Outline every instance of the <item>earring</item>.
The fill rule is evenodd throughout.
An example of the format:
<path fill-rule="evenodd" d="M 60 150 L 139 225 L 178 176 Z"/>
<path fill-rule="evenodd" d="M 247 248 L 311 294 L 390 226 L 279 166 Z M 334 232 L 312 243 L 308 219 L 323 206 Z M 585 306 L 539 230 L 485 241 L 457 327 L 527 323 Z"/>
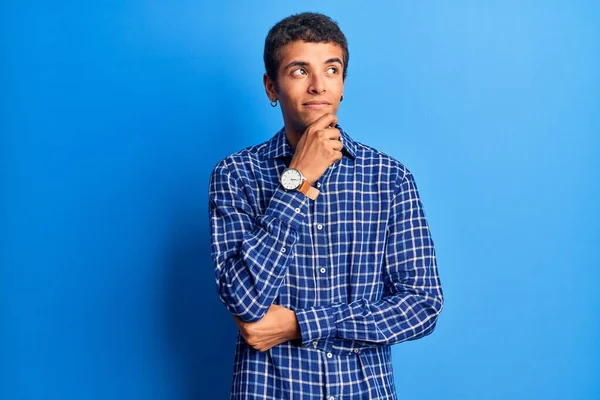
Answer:
<path fill-rule="evenodd" d="M 270 103 L 270 104 L 272 107 L 276 107 L 277 105 L 277 98 L 276 100 L 272 100 Z"/>
<path fill-rule="evenodd" d="M 344 98 L 343 93 L 341 96 L 340 102 L 342 102 Z"/>

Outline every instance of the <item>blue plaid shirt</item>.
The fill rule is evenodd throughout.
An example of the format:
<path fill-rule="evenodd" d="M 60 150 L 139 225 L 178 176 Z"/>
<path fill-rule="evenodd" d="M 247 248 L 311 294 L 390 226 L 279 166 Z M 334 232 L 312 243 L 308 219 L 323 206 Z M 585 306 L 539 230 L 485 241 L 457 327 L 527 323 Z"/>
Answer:
<path fill-rule="evenodd" d="M 416 339 L 432 333 L 443 304 L 443 297 L 437 270 L 434 246 L 413 177 L 400 162 L 374 149 L 353 140 L 341 129 L 341 137 L 344 147 L 342 159 L 328 168 L 316 184 L 322 193 L 314 202 L 299 192 L 283 190 L 278 179 L 290 161 L 293 154 L 282 128 L 270 141 L 243 150 L 224 159 L 214 169 L 211 177 L 209 199 L 213 259 L 216 266 L 216 282 L 220 298 L 230 312 L 248 323 L 260 320 L 273 303 L 295 310 L 301 333 L 301 340 L 284 343 L 264 352 L 252 349 L 238 332 L 231 399 L 396 399 L 390 346 L 403 341 Z"/>

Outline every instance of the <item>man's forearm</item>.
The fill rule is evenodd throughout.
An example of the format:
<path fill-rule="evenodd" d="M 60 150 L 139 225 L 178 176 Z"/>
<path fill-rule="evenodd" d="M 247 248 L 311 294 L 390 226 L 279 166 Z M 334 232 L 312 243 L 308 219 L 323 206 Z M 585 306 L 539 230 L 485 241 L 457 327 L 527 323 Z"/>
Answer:
<path fill-rule="evenodd" d="M 413 340 L 431 333 L 435 327 L 438 314 L 442 311 L 443 301 L 441 295 L 415 292 L 389 296 L 373 303 L 365 299 L 346 304 L 336 304 L 312 307 L 308 309 L 296 310 L 296 314 L 301 333 L 302 344 L 306 345 L 311 342 L 329 338 L 334 338 L 361 342 L 364 347 L 389 345 L 408 340 Z"/>
<path fill-rule="evenodd" d="M 261 320 L 275 300 L 293 254 L 298 235 L 298 228 L 305 218 L 308 210 L 308 199 L 299 192 L 288 192 L 280 188 L 276 190 L 264 215 L 258 217 L 251 215 L 251 209 L 228 172 L 226 167 L 221 165 L 216 168 L 211 180 L 210 209 L 213 259 L 216 265 L 216 283 L 221 300 L 232 313 L 248 323 Z"/>

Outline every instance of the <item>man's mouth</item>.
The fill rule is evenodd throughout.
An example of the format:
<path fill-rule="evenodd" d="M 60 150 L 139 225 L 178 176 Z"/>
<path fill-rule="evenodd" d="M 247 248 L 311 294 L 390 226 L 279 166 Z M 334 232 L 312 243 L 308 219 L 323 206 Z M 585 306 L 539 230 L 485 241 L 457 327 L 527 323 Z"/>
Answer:
<path fill-rule="evenodd" d="M 327 107 L 331 105 L 332 104 L 326 101 L 308 101 L 310 102 L 303 103 L 303 106 L 307 108 L 314 109 L 321 109 Z"/>

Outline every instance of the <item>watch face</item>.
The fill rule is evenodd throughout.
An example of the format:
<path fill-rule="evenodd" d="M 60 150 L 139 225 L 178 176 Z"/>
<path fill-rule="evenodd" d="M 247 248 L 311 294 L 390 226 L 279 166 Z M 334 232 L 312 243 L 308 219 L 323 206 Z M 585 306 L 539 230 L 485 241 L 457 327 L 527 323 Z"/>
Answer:
<path fill-rule="evenodd" d="M 288 169 L 281 175 L 281 183 L 284 188 L 288 190 L 292 190 L 297 189 L 301 185 L 302 181 L 302 177 L 299 171 L 292 169 Z"/>

